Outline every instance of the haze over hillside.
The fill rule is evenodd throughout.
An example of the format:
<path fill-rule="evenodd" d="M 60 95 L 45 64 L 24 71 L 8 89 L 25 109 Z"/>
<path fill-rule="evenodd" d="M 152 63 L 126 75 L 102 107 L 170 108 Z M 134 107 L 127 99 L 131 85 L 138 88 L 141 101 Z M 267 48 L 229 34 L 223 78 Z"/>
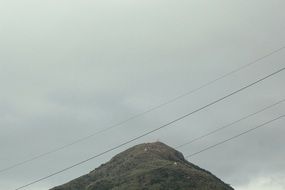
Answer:
<path fill-rule="evenodd" d="M 148 143 L 135 146 L 117 155 L 105 164 L 87 174 L 61 186 L 54 188 L 50 190 L 134 190 L 188 190 L 192 189 L 199 190 L 234 190 L 230 186 L 226 184 L 209 172 L 198 167 L 188 162 L 181 153 L 170 147 L 160 142 Z"/>

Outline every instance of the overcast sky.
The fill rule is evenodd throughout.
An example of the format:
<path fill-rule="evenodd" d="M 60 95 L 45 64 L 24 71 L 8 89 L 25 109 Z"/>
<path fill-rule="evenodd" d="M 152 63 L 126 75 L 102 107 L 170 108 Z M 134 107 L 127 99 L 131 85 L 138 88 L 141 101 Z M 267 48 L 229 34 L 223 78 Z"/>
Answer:
<path fill-rule="evenodd" d="M 53 149 L 110 126 L 196 88 L 224 74 L 242 66 L 285 45 L 285 0 L 257 0 L 243 1 L 215 0 L 70 0 L 0 0 L 0 169 L 14 164 Z M 0 189 L 11 190 L 64 168 L 166 123 L 198 108 L 273 72 L 284 67 L 285 51 L 284 50 L 177 101 L 81 143 L 0 174 Z M 238 190 L 285 190 L 285 137 L 285 119 L 275 122 L 263 128 L 191 158 L 190 161 L 210 171 Z M 107 161 L 116 154 L 135 144 L 159 140 L 173 147 L 188 141 L 208 131 L 229 123 L 285 98 L 285 73 L 283 72 L 263 82 L 153 134 L 73 169 L 26 188 L 30 190 L 45 190 L 85 174 Z M 280 104 L 238 124 L 231 128 L 190 145 L 179 149 L 185 156 L 284 114 L 285 104 Z"/>

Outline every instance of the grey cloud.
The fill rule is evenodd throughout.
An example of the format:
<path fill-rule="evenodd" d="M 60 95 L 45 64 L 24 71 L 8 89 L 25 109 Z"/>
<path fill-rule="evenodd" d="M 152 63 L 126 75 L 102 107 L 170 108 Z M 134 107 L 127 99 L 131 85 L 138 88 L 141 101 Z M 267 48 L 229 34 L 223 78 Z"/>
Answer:
<path fill-rule="evenodd" d="M 285 3 L 281 0 L 256 0 L 248 2 L 219 0 L 214 2 L 197 0 L 179 2 L 167 0 L 149 1 L 116 0 L 104 1 L 58 1 L 12 0 L 0 2 L 0 128 L 1 168 L 49 150 L 97 131 L 164 102 L 197 87 L 217 77 L 284 45 L 284 9 Z M 284 51 L 246 69 L 178 101 L 82 143 L 5 173 L 0 174 L 0 189 L 12 189 L 26 183 L 81 160 L 165 123 L 177 117 L 218 98 L 283 66 Z M 175 146 L 203 133 L 234 120 L 283 98 L 285 94 L 283 83 L 285 79 L 282 73 L 213 107 L 196 114 L 174 125 L 75 169 L 31 187 L 29 189 L 47 189 L 84 174 L 110 159 L 113 155 L 136 143 L 159 140 Z M 285 152 L 283 147 L 284 121 L 280 121 L 271 128 L 267 128 L 241 138 L 191 159 L 195 163 L 211 171 L 235 187 L 250 184 L 260 178 L 268 178 L 274 176 L 280 180 L 285 171 L 282 161 Z M 240 124 L 236 127 L 184 148 L 181 152 L 188 154 L 237 133 L 284 112 L 284 104 Z"/>

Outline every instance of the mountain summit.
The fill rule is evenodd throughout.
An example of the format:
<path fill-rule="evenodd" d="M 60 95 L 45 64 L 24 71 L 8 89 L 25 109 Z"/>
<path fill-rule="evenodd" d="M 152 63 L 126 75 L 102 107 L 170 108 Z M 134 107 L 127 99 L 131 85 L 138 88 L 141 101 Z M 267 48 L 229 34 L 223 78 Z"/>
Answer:
<path fill-rule="evenodd" d="M 230 186 L 226 184 L 209 172 L 198 167 L 188 162 L 181 153 L 170 147 L 160 142 L 153 143 L 148 143 L 137 145 L 113 157 L 110 161 L 87 174 L 61 186 L 56 187 L 50 190 L 234 190 Z"/>

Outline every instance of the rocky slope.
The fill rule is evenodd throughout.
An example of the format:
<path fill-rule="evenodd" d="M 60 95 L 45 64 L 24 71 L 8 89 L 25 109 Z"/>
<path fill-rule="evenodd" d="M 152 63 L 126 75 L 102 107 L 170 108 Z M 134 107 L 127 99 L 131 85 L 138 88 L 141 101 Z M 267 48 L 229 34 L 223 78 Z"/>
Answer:
<path fill-rule="evenodd" d="M 209 172 L 198 167 L 186 161 L 181 153 L 170 147 L 160 142 L 153 143 L 141 144 L 133 147 L 119 154 L 113 158 L 107 163 L 102 165 L 98 168 L 88 174 L 78 178 L 70 182 L 52 189 L 53 190 L 234 190 L 230 186 L 226 184 Z"/>

